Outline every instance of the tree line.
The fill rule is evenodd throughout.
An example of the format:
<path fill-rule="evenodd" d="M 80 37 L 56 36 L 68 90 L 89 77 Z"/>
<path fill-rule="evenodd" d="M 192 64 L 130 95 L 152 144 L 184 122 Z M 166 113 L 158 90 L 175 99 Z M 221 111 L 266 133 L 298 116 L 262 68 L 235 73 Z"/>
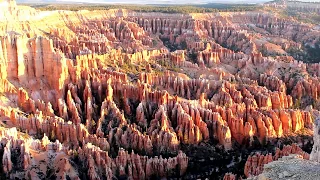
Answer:
<path fill-rule="evenodd" d="M 123 9 L 126 9 L 138 12 L 151 12 L 174 13 L 202 13 L 225 12 L 225 11 L 232 12 L 236 12 L 251 11 L 258 10 L 259 6 L 258 5 L 244 4 L 230 4 L 208 3 L 210 4 L 198 5 L 119 5 L 93 4 L 95 5 L 87 4 L 42 4 L 38 5 L 34 4 L 30 4 L 30 6 L 39 10 L 43 11 L 66 10 L 74 11 L 85 10 L 90 10 L 88 11 L 97 10 Z"/>

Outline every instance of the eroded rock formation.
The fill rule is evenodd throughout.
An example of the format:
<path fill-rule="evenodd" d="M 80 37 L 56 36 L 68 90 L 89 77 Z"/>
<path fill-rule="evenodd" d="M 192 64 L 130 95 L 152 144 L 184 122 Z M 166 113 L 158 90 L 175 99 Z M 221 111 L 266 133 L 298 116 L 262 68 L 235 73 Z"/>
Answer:
<path fill-rule="evenodd" d="M 209 14 L 185 14 L 139 13 L 126 10 L 59 12 L 40 12 L 30 8 L 20 8 L 12 1 L 5 1 L 6 5 L 2 7 L 5 18 L 0 19 L 0 69 L 0 108 L 1 122 L 6 123 L 6 128 L 1 129 L 0 140 L 3 152 L 3 170 L 7 178 L 46 178 L 52 172 L 56 177 L 76 179 L 110 179 L 114 178 L 143 179 L 179 177 L 188 176 L 187 168 L 194 159 L 187 156 L 189 146 L 208 143 L 221 147 L 221 151 L 233 150 L 234 146 L 251 147 L 257 144 L 277 143 L 279 138 L 285 139 L 289 136 L 311 135 L 315 114 L 319 109 L 320 84 L 319 80 L 319 64 L 307 64 L 288 56 L 265 57 L 259 50 L 263 37 L 277 36 L 287 40 L 282 43 L 273 43 L 283 46 L 283 52 L 290 47 L 312 42 L 320 33 L 308 25 L 257 12 Z M 254 155 L 249 157 L 244 168 L 246 176 L 256 175 L 262 172 L 263 165 L 292 153 L 298 153 L 308 160 L 308 156 L 295 144 L 276 151 L 275 155 Z M 38 174 L 41 162 L 51 171 Z M 31 21 L 24 21 L 20 13 L 32 16 Z M 224 179 L 236 179 L 235 175 L 227 174 Z M 22 134 L 15 129 L 6 129 L 13 126 L 27 134 Z M 14 24 L 21 23 L 10 30 L 9 22 Z M 41 29 L 33 27 L 42 24 Z"/>

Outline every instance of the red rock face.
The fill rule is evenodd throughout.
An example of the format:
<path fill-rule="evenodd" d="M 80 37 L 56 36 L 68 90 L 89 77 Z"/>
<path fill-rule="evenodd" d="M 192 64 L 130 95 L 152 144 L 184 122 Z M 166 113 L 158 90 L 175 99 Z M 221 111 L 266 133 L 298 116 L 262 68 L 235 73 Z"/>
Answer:
<path fill-rule="evenodd" d="M 286 40 L 278 43 L 286 49 L 310 42 L 320 33 L 308 25 L 258 12 L 209 14 L 188 14 L 138 13 L 125 10 L 112 10 L 108 11 L 51 12 L 46 14 L 36 11 L 29 22 L 22 21 L 15 33 L 4 30 L 9 21 L 3 21 L 4 25 L 0 24 L 0 29 L 5 35 L 0 37 L 0 110 L 1 120 L 7 124 L 6 128 L 0 129 L 0 141 L 3 152 L 3 170 L 7 178 L 46 178 L 39 175 L 35 169 L 41 169 L 41 163 L 58 177 L 76 179 L 108 179 L 117 178 L 140 179 L 189 177 L 187 170 L 196 160 L 189 151 L 193 147 L 201 146 L 205 144 L 216 145 L 223 152 L 238 147 L 251 147 L 255 145 L 276 144 L 279 138 L 298 137 L 302 134 L 309 135 L 313 125 L 313 119 L 318 109 L 320 90 L 319 75 L 320 65 L 300 62 L 290 56 L 265 57 L 259 50 L 263 37 L 278 37 Z M 309 158 L 296 144 L 276 151 L 275 155 L 254 155 L 249 157 L 244 168 L 244 173 L 247 177 L 259 174 L 263 170 L 263 165 L 291 153 L 297 153 Z M 18 22 L 19 18 L 7 8 L 13 23 Z M 42 32 L 32 26 L 44 23 Z M 224 179 L 236 179 L 236 175 L 226 174 Z M 26 134 L 19 132 L 9 127 L 15 127 Z"/>
<path fill-rule="evenodd" d="M 290 154 L 297 154 L 301 155 L 304 159 L 309 159 L 309 154 L 305 152 L 295 144 L 291 145 L 293 146 L 287 145 L 289 146 L 284 146 L 282 150 L 281 150 L 277 148 L 275 154 L 276 155 L 269 154 L 265 155 L 257 154 L 250 156 L 248 158 L 245 164 L 244 173 L 246 176 L 247 177 L 256 176 L 262 173 L 264 165 L 269 163 L 273 161 L 275 161 L 284 156 L 288 156 Z"/>
<path fill-rule="evenodd" d="M 224 180 L 236 180 L 237 179 L 235 175 L 231 173 L 227 173 L 227 175 L 226 173 L 223 179 Z"/>

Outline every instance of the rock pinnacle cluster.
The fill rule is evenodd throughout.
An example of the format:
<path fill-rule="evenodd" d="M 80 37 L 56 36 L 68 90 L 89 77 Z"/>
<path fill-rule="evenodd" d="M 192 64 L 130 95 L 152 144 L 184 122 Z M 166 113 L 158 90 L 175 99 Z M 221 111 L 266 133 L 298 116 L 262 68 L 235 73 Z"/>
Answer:
<path fill-rule="evenodd" d="M 135 179 L 192 179 L 209 177 L 213 178 L 218 171 L 212 168 L 196 175 L 191 169 L 203 160 L 196 159 L 204 152 L 222 152 L 228 156 L 240 149 L 252 149 L 269 145 L 279 146 L 273 153 L 256 153 L 243 157 L 243 177 L 253 177 L 262 173 L 264 165 L 290 154 L 298 154 L 305 159 L 315 159 L 319 162 L 318 150 L 313 150 L 311 156 L 302 149 L 312 138 L 315 118 L 319 116 L 320 99 L 320 64 L 300 61 L 289 55 L 267 56 L 261 52 L 261 47 L 284 54 L 289 48 L 301 48 L 305 44 L 311 44 L 320 39 L 320 31 L 314 29 L 312 25 L 278 17 L 270 13 L 257 11 L 186 14 L 144 13 L 124 9 L 67 11 L 41 11 L 25 6 L 19 6 L 12 0 L 0 1 L 0 8 L 0 151 L 3 177 L 9 179 Z M 213 159 L 203 158 L 212 161 L 207 167 L 218 163 Z M 224 179 L 232 179 L 234 174 L 226 174 Z M 289 139 L 296 144 L 281 143 Z M 192 148 L 204 148 L 203 152 Z M 230 160 L 236 162 L 238 157 Z"/>

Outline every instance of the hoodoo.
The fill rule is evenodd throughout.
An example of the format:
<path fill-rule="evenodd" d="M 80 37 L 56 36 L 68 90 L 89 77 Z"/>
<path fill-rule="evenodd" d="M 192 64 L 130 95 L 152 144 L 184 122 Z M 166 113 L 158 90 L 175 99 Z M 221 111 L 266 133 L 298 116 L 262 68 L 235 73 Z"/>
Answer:
<path fill-rule="evenodd" d="M 319 7 L 287 1 L 272 2 L 246 9 L 241 6 L 230 11 L 213 12 L 213 8 L 203 7 L 201 13 L 178 12 L 168 13 L 163 8 L 141 6 L 146 10 L 137 11 L 135 5 L 116 8 L 89 6 L 70 5 L 76 11 L 69 11 L 57 4 L 46 7 L 57 10 L 44 9 L 45 5 L 39 9 L 19 5 L 13 0 L 0 1 L 0 158 L 2 162 L 0 169 L 0 179 L 200 179 L 227 179 L 268 177 L 268 167 L 276 167 L 283 162 L 292 161 L 317 167 L 320 160 L 319 151 L 319 138 L 320 96 L 320 66 L 319 62 L 320 32 L 313 20 L 307 23 L 295 17 L 280 16 L 285 12 L 299 12 L 302 17 L 309 18 L 307 11 L 319 16 Z M 280 177 L 290 177 L 284 171 Z"/>

